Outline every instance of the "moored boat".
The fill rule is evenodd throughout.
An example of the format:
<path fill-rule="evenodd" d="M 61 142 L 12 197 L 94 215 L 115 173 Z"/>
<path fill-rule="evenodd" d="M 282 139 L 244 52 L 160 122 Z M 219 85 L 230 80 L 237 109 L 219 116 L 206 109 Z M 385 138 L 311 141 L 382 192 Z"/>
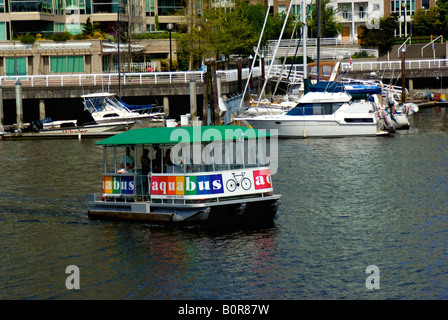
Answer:
<path fill-rule="evenodd" d="M 90 208 L 88 214 L 90 218 L 169 224 L 201 224 L 211 226 L 250 225 L 261 223 L 272 223 L 280 203 L 281 196 L 273 193 L 271 168 L 265 160 L 259 158 L 261 153 L 256 148 L 262 148 L 263 144 L 252 143 L 266 140 L 270 136 L 268 132 L 237 126 L 195 126 L 184 127 L 137 128 L 105 139 L 96 144 L 104 147 L 103 182 L 102 192 L 89 195 Z M 141 155 L 147 155 L 147 161 L 140 162 L 132 159 L 141 159 Z M 121 162 L 122 168 L 120 168 L 120 153 L 125 163 Z M 127 155 L 123 156 L 126 148 Z"/>
<path fill-rule="evenodd" d="M 98 123 L 110 123 L 114 121 L 135 121 L 139 127 L 155 127 L 164 125 L 163 118 L 164 114 L 161 110 L 162 107 L 160 107 L 149 105 L 143 106 L 139 110 L 138 106 L 129 105 L 125 104 L 117 99 L 115 93 L 102 92 L 94 93 L 82 95 L 83 100 L 84 110 L 88 110 L 91 114 L 94 120 Z"/>
<path fill-rule="evenodd" d="M 352 96 L 346 92 L 344 86 L 336 83 L 323 83 L 324 90 L 319 85 L 301 97 L 296 106 L 284 115 L 278 115 L 262 116 L 237 119 L 247 121 L 253 128 L 269 130 L 276 129 L 279 137 L 303 138 L 308 137 L 335 137 L 358 136 L 375 136 L 389 133 L 383 130 L 377 112 L 377 107 L 375 102 L 364 99 L 354 101 Z"/>

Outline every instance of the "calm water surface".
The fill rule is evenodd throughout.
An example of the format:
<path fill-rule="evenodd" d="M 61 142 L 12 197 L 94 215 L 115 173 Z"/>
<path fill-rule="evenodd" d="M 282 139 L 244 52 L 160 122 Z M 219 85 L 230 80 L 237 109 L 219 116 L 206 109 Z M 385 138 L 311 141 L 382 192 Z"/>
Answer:
<path fill-rule="evenodd" d="M 274 178 L 274 188 L 284 197 L 273 227 L 250 230 L 231 230 L 211 231 L 195 227 L 170 229 L 149 225 L 92 221 L 87 218 L 87 194 L 101 189 L 102 149 L 93 145 L 97 140 L 0 141 L 0 299 L 287 299 L 448 299 L 448 116 L 445 108 L 430 108 L 411 116 L 411 129 L 388 137 L 328 139 L 279 140 L 279 169 Z M 78 265 L 81 275 L 81 290 L 67 290 L 65 268 L 70 265 Z M 366 267 L 376 265 L 380 271 L 380 290 L 366 289 Z"/>

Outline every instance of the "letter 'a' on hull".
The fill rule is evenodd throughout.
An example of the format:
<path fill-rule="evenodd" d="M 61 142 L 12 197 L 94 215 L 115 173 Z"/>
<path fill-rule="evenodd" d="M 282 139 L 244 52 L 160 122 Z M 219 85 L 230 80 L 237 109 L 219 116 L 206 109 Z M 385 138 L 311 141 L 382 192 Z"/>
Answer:
<path fill-rule="evenodd" d="M 265 131 L 236 126 L 199 126 L 197 127 L 168 127 L 135 129 L 104 139 L 96 144 L 104 147 L 103 168 L 103 187 L 101 193 L 90 194 L 88 216 L 93 219 L 128 221 L 172 225 L 202 225 L 218 227 L 241 225 L 273 224 L 282 196 L 273 193 L 273 186 L 271 168 L 263 153 L 272 142 L 270 134 Z"/>

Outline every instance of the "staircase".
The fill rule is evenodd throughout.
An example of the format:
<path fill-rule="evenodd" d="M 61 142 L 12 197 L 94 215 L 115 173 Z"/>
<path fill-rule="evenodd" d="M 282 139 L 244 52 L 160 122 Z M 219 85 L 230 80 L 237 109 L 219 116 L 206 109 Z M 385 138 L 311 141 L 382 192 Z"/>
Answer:
<path fill-rule="evenodd" d="M 433 53 L 432 45 L 428 45 L 428 43 L 420 43 L 416 44 L 406 44 L 405 59 L 417 59 L 421 60 L 430 59 L 445 59 L 447 56 L 446 43 L 434 43 L 434 51 Z M 383 60 L 399 60 L 401 59 L 400 49 L 400 45 L 394 45 L 389 52 L 389 58 L 387 54 L 379 56 L 378 61 Z M 423 50 L 423 57 L 421 51 L 424 46 L 426 46 Z"/>

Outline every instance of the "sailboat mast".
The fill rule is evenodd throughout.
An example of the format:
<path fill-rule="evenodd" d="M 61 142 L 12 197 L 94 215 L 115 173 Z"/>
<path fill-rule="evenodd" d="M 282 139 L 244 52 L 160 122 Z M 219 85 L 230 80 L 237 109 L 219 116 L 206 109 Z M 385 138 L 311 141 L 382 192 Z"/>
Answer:
<path fill-rule="evenodd" d="M 306 11 L 306 0 L 303 0 L 302 5 L 302 33 L 303 53 L 303 61 L 302 59 L 303 67 L 303 77 L 304 89 L 304 93 L 307 93 L 309 88 L 308 83 L 308 79 L 307 75 L 308 71 L 307 64 L 307 52 L 306 48 L 307 44 L 307 29 L 306 20 L 307 16 Z"/>
<path fill-rule="evenodd" d="M 121 75 L 120 56 L 120 0 L 118 0 L 117 3 L 117 39 L 118 45 L 117 43 L 118 59 L 118 83 L 119 81 L 118 94 L 119 98 L 121 99 Z"/>
<path fill-rule="evenodd" d="M 321 0 L 318 0 L 318 4 L 317 23 L 317 82 L 319 82 L 320 74 L 320 54 L 321 26 Z"/>

